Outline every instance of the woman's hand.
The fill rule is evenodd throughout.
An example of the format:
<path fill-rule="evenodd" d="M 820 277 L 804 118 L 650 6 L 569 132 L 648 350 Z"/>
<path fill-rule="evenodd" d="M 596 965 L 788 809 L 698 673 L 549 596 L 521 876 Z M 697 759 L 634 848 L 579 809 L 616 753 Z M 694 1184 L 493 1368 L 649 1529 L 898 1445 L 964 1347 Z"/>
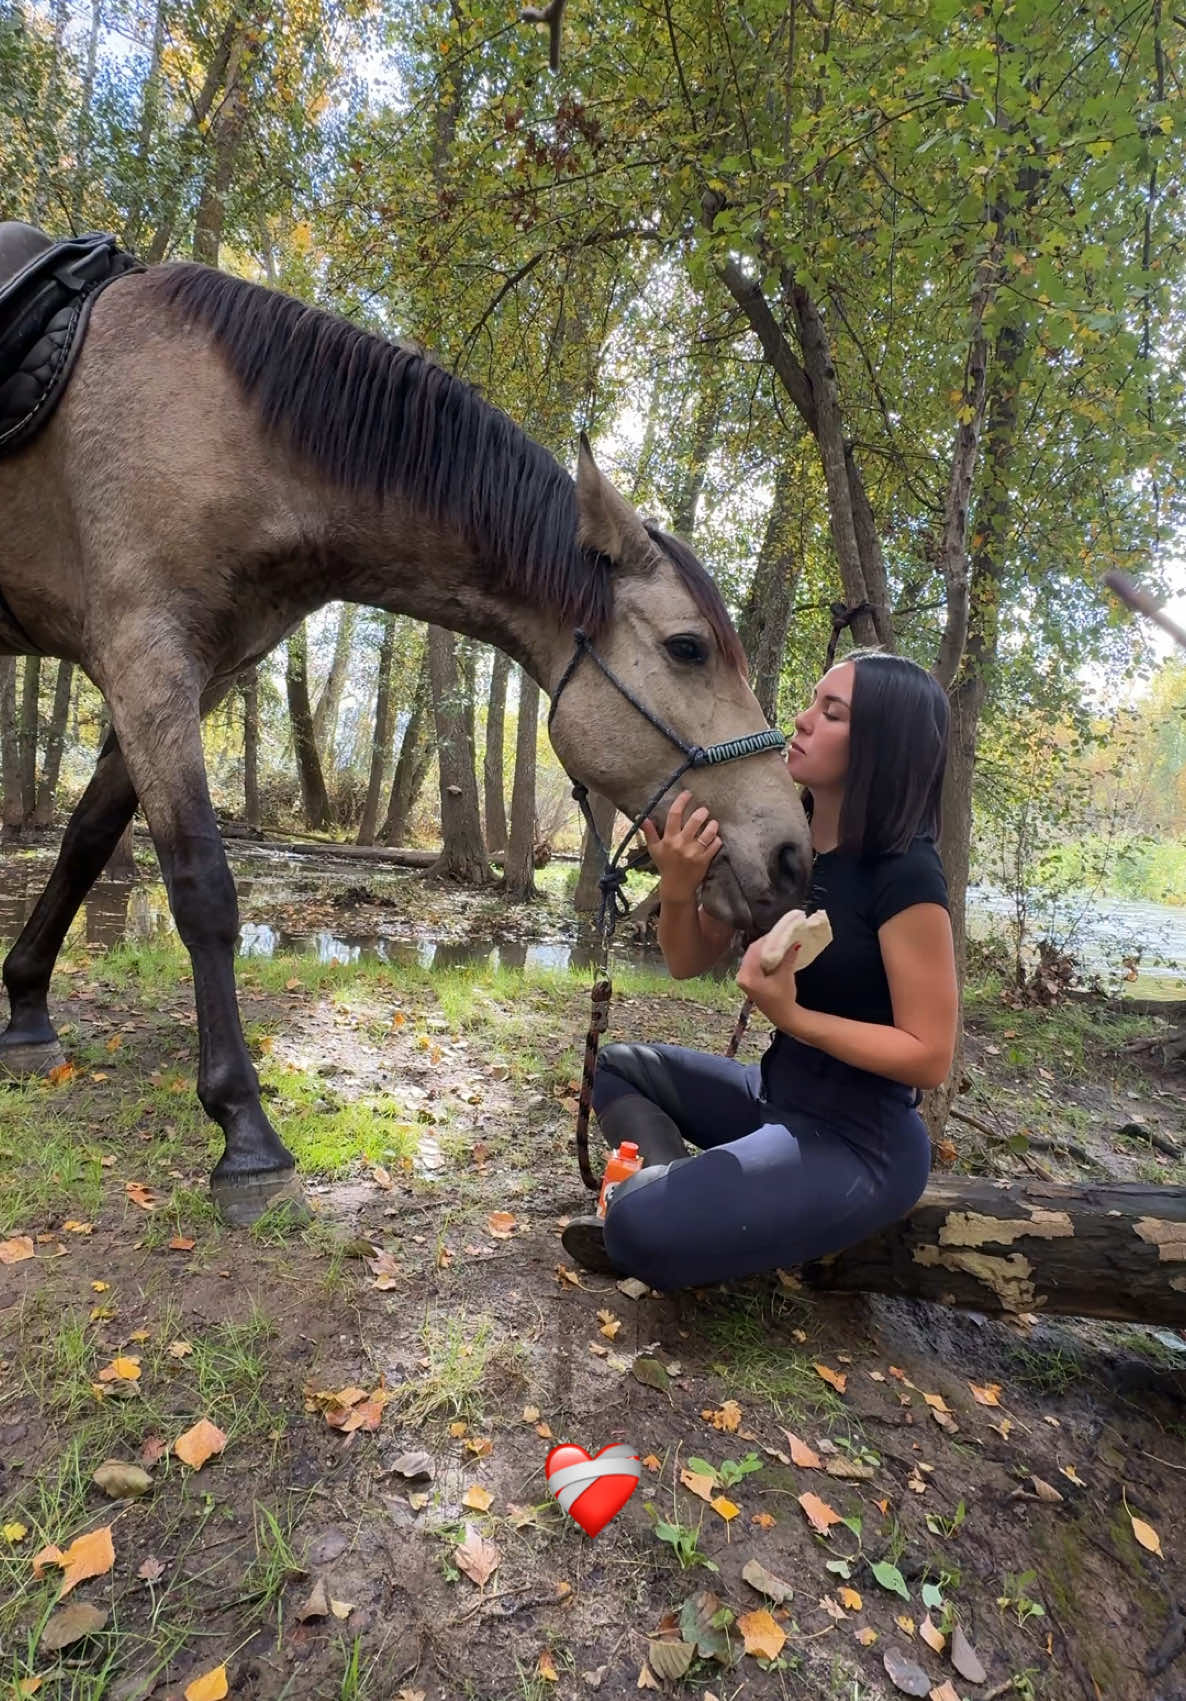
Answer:
<path fill-rule="evenodd" d="M 666 898 L 670 902 L 688 901 L 694 898 L 707 873 L 709 865 L 721 847 L 718 824 L 705 807 L 697 807 L 684 821 L 684 813 L 692 799 L 691 792 L 684 790 L 670 805 L 661 837 L 653 821 L 646 817 L 642 824 L 643 836 L 661 879 L 660 899 Z"/>
<path fill-rule="evenodd" d="M 792 945 L 777 969 L 768 975 L 762 969 L 760 955 L 763 942 L 761 938 L 752 942 L 746 950 L 736 976 L 737 984 L 758 1010 L 782 1030 L 789 1030 L 797 1005 L 795 967 L 800 949 L 798 944 Z"/>

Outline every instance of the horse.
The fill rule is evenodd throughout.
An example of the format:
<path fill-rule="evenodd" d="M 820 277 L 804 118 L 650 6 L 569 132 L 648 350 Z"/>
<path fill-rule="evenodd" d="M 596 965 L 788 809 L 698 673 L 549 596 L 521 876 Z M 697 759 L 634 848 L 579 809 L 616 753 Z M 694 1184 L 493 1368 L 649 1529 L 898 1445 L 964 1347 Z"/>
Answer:
<path fill-rule="evenodd" d="M 606 796 L 636 821 L 648 810 L 658 824 L 687 769 L 724 838 L 701 895 L 707 910 L 746 933 L 763 931 L 804 896 L 810 869 L 809 831 L 796 789 L 746 678 L 745 657 L 717 586 L 686 543 L 639 517 L 580 444 L 576 479 L 500 410 L 416 347 L 385 339 L 331 313 L 209 267 L 179 263 L 125 271 L 98 294 L 67 386 L 46 424 L 0 463 L 0 652 L 64 657 L 82 668 L 106 699 L 112 724 L 88 786 L 69 820 L 49 882 L 2 966 L 10 1019 L 0 1038 L 0 1067 L 15 1078 L 46 1072 L 63 1058 L 46 1003 L 52 968 L 71 921 L 138 805 L 144 810 L 179 934 L 191 958 L 199 1038 L 198 1099 L 225 1139 L 209 1185 L 223 1219 L 246 1225 L 276 1201 L 301 1196 L 293 1157 L 266 1116 L 239 1019 L 233 959 L 238 933 L 237 897 L 208 792 L 199 724 L 244 668 L 260 660 L 304 618 L 331 600 L 350 600 L 439 625 L 503 648 L 553 697 L 549 738 L 570 777 Z"/>

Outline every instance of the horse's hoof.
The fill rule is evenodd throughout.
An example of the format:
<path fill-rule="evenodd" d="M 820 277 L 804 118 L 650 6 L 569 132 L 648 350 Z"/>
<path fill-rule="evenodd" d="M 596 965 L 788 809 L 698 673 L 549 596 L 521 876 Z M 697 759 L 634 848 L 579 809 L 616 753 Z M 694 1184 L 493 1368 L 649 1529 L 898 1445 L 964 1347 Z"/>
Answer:
<path fill-rule="evenodd" d="M 231 1227 L 249 1227 L 270 1211 L 282 1214 L 295 1226 L 311 1221 L 311 1213 L 305 1200 L 302 1186 L 294 1169 L 220 1178 L 211 1176 L 211 1196 L 220 1218 Z"/>
<path fill-rule="evenodd" d="M 41 1042 L 0 1042 L 0 1080 L 17 1081 L 47 1077 L 53 1070 L 66 1062 L 65 1054 L 59 1040 L 55 1039 Z"/>

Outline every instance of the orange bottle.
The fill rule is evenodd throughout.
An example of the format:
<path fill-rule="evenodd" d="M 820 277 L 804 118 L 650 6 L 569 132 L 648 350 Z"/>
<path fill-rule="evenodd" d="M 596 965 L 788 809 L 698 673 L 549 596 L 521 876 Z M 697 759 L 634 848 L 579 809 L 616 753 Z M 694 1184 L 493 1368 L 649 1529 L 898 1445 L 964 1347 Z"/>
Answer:
<path fill-rule="evenodd" d="M 598 1202 L 597 1213 L 598 1217 L 604 1217 L 606 1212 L 606 1197 L 608 1188 L 635 1173 L 643 1167 L 638 1145 L 631 1141 L 623 1141 L 610 1155 L 604 1175 Z"/>

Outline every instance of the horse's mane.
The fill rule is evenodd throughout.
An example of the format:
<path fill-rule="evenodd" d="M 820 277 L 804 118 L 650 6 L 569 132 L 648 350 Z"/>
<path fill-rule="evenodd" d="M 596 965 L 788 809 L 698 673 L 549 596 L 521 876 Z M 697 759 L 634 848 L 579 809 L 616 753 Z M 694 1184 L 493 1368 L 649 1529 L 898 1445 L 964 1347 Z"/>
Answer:
<path fill-rule="evenodd" d="M 206 266 L 176 263 L 151 274 L 162 298 L 186 320 L 208 330 L 265 422 L 334 484 L 379 495 L 396 490 L 434 521 L 454 527 L 476 546 L 497 585 L 554 609 L 561 618 L 594 634 L 606 625 L 613 607 L 611 563 L 578 545 L 575 483 L 554 457 L 476 391 L 416 349 L 388 341 L 328 312 Z M 738 638 L 713 580 L 686 545 L 648 525 L 711 626 L 725 655 L 745 666 Z"/>

